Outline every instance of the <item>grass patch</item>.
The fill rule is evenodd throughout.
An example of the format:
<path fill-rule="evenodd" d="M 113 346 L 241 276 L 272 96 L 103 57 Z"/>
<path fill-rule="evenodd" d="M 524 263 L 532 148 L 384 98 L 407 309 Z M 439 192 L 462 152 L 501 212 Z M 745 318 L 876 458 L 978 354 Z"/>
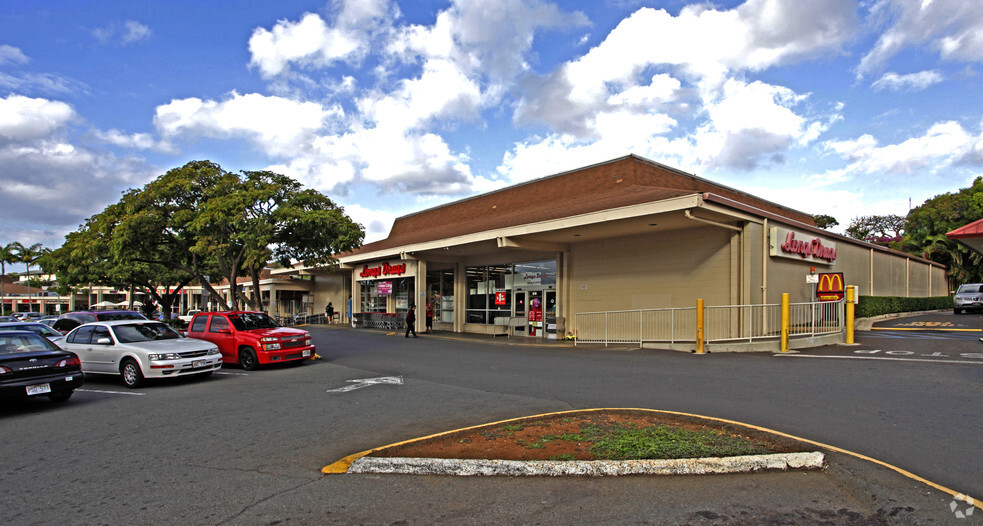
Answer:
<path fill-rule="evenodd" d="M 600 459 L 613 460 L 663 459 L 717 457 L 760 454 L 770 453 L 769 448 L 746 437 L 732 435 L 721 431 L 710 429 L 691 430 L 665 425 L 657 425 L 639 428 L 614 425 L 588 425 L 583 428 L 582 433 L 586 440 L 594 443 L 590 452 Z"/>

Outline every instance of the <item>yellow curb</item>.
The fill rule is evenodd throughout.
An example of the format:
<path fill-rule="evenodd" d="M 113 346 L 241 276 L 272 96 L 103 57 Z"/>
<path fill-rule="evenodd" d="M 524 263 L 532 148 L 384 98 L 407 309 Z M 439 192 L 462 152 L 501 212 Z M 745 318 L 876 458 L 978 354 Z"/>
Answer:
<path fill-rule="evenodd" d="M 874 463 L 892 470 L 910 479 L 920 482 L 938 490 L 965 501 L 971 501 L 973 506 L 983 510 L 983 502 L 923 478 L 908 471 L 898 467 L 865 455 L 815 441 L 763 427 L 726 419 L 682 412 L 636 408 L 596 408 L 592 409 L 571 410 L 547 413 L 510 419 L 457 429 L 399 442 L 376 448 L 347 456 L 323 468 L 321 473 L 332 474 L 346 473 L 349 467 L 358 459 L 377 451 L 410 443 L 483 427 L 504 424 L 514 421 L 568 414 L 578 413 L 608 411 L 640 411 L 692 417 L 747 427 L 753 429 L 792 439 Z"/>

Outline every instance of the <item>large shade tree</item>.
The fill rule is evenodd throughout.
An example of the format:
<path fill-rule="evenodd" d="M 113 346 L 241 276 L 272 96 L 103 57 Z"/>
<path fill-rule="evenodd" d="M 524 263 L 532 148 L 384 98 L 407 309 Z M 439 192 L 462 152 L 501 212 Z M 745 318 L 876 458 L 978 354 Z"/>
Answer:
<path fill-rule="evenodd" d="M 133 279 L 129 273 L 145 272 L 167 276 L 174 283 L 184 282 L 183 275 L 199 282 L 221 308 L 227 309 L 246 304 L 258 310 L 265 310 L 261 295 L 246 298 L 235 284 L 240 276 L 249 276 L 258 292 L 261 270 L 272 261 L 288 264 L 296 260 L 314 266 L 331 268 L 336 263 L 332 255 L 357 248 L 364 238 L 364 230 L 327 197 L 313 190 L 304 190 L 299 183 L 288 177 L 268 171 L 232 173 L 209 161 L 194 161 L 167 172 L 142 188 L 126 192 L 120 202 L 106 209 L 106 218 L 92 218 L 105 223 L 96 230 L 104 233 L 99 242 L 108 244 L 107 253 L 110 269 L 100 269 L 110 280 Z M 233 285 L 228 303 L 217 293 L 211 282 L 222 279 Z M 83 258 L 86 250 L 81 237 L 75 248 Z M 96 266 L 104 264 L 90 258 L 88 263 Z M 174 274 L 161 274 L 164 267 Z"/>

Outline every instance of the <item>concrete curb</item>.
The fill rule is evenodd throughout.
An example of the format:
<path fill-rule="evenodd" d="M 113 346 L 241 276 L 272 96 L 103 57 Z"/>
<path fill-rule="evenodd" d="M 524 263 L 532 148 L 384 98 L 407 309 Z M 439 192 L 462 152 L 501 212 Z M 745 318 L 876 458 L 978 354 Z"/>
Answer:
<path fill-rule="evenodd" d="M 767 470 L 822 469 L 825 464 L 825 456 L 819 452 L 807 452 L 712 458 L 655 460 L 598 461 L 536 461 L 379 457 L 362 457 L 353 462 L 347 472 L 354 473 L 474 476 L 609 476 L 634 475 L 675 475 L 745 473 Z"/>

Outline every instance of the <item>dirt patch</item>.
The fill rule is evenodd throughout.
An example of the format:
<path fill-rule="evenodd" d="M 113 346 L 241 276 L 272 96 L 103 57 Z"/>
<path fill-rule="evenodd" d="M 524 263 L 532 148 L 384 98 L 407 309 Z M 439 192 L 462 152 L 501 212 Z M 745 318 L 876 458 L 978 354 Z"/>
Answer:
<path fill-rule="evenodd" d="M 734 454 L 762 454 L 812 451 L 816 447 L 793 440 L 745 427 L 711 420 L 659 412 L 628 410 L 606 410 L 573 412 L 525 418 L 458 431 L 383 449 L 373 452 L 368 456 L 467 459 L 540 460 L 615 460 L 629 458 L 693 458 L 701 456 L 730 456 Z M 668 445 L 668 456 L 652 456 L 644 450 L 624 450 L 623 443 L 610 440 L 616 436 L 624 436 L 627 430 L 629 443 L 640 442 L 639 436 L 650 437 L 656 435 L 660 444 Z M 702 449 L 692 447 L 693 439 L 710 440 L 713 451 L 731 451 L 732 444 L 738 453 L 708 454 Z"/>

